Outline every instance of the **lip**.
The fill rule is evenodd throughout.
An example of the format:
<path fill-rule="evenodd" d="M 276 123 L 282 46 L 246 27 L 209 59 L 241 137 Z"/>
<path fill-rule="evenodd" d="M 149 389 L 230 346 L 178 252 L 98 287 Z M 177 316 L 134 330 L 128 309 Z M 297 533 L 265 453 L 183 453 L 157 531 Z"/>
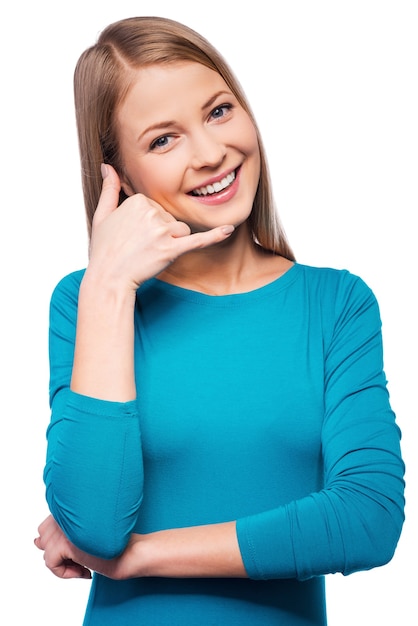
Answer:
<path fill-rule="evenodd" d="M 220 181 L 231 173 L 236 172 L 235 179 L 230 186 L 220 192 L 204 196 L 196 196 L 189 194 L 189 197 L 202 204 L 214 206 L 228 201 L 234 197 L 238 189 L 241 171 L 241 165 L 236 168 L 232 168 L 218 176 L 209 179 L 199 185 L 200 188 Z"/>
<path fill-rule="evenodd" d="M 208 185 L 212 185 L 217 182 L 219 182 L 225 178 L 227 176 L 233 172 L 238 170 L 240 166 L 236 166 L 238 167 L 231 168 L 228 170 L 218 175 L 204 181 L 197 185 L 192 189 L 194 189 L 207 186 Z"/>

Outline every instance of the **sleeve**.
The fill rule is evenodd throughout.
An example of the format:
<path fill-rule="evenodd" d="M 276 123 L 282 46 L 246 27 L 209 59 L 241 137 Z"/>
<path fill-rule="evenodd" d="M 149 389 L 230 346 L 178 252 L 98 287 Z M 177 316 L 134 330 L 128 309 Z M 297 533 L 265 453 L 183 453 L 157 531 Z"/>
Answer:
<path fill-rule="evenodd" d="M 393 556 L 404 522 L 404 468 L 400 447 L 400 432 L 390 405 L 384 372 L 380 314 L 374 295 L 363 281 L 347 273 L 336 291 L 332 337 L 326 346 L 324 365 L 324 414 L 322 432 L 322 449 L 324 472 L 324 485 L 322 490 L 272 510 L 238 520 L 237 525 L 238 540 L 248 576 L 255 579 L 284 578 L 308 579 L 315 576 L 339 572 L 346 575 L 356 571 L 370 569 L 387 563 Z"/>
<path fill-rule="evenodd" d="M 82 550 L 103 558 L 112 558 L 123 551 L 134 527 L 142 498 L 143 480 L 143 470 L 141 440 L 136 402 L 119 403 L 100 400 L 77 394 L 70 390 L 70 381 L 73 361 L 76 327 L 78 291 L 81 277 L 78 272 L 63 279 L 57 286 L 51 298 L 49 339 L 51 420 L 47 430 L 47 454 L 44 476 L 46 488 L 46 498 L 52 515 L 70 540 Z"/>

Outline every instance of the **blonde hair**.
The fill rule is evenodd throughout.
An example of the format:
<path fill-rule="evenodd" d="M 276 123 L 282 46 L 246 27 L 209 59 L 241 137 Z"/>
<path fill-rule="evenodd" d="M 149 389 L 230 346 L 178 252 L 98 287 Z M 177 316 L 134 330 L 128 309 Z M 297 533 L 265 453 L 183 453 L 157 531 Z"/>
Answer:
<path fill-rule="evenodd" d="M 259 131 L 252 112 L 242 89 L 230 68 L 218 51 L 202 36 L 187 26 L 166 18 L 145 16 L 129 18 L 113 23 L 103 30 L 96 43 L 82 54 L 77 63 L 74 76 L 74 90 L 76 117 L 81 164 L 82 182 L 88 229 L 90 236 L 93 217 L 98 203 L 102 185 L 100 166 L 102 162 L 111 163 L 119 173 L 123 166 L 118 144 L 116 122 L 116 112 L 131 86 L 137 69 L 148 65 L 186 61 L 197 62 L 217 72 L 223 79 L 253 121 L 258 136 L 261 164 L 260 178 L 249 221 L 254 241 L 266 249 L 294 261 L 293 254 L 275 209 L 266 157 Z M 120 202 L 127 198 L 121 191 Z"/>

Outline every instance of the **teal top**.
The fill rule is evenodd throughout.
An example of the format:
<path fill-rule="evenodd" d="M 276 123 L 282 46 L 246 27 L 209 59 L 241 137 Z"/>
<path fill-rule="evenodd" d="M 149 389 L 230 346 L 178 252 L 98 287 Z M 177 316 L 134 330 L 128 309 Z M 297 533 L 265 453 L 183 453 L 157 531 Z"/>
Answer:
<path fill-rule="evenodd" d="M 221 296 L 210 296 L 151 279 L 138 290 L 135 314 L 135 357 L 137 400 L 126 403 L 109 402 L 79 395 L 69 390 L 75 338 L 78 288 L 84 271 L 74 272 L 60 281 L 52 296 L 50 318 L 50 395 L 52 412 L 44 477 L 50 510 L 71 541 L 87 552 L 111 559 L 123 550 L 131 533 L 236 520 L 238 540 L 248 579 L 185 579 L 151 578 L 116 581 L 94 574 L 84 625 L 89 626 L 197 626 L 257 625 L 318 626 L 326 624 L 324 575 L 333 572 L 349 573 L 386 564 L 393 555 L 403 524 L 404 469 L 400 449 L 400 434 L 389 400 L 383 368 L 380 313 L 373 293 L 362 280 L 346 271 L 296 264 L 280 278 L 251 292 Z"/>

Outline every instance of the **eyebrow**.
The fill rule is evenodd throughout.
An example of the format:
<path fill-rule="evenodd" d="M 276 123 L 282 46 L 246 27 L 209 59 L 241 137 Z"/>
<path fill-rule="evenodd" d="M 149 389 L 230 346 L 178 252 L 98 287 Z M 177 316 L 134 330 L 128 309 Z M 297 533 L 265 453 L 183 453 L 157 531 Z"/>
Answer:
<path fill-rule="evenodd" d="M 138 136 L 138 141 L 142 139 L 143 136 L 152 131 L 162 130 L 170 126 L 174 126 L 177 122 L 174 120 L 168 120 L 166 121 L 159 122 L 148 127 Z M 229 96 L 233 93 L 224 90 L 220 90 L 213 95 L 209 99 L 201 108 L 202 111 L 210 107 L 216 100 L 219 96 L 224 94 Z"/>

